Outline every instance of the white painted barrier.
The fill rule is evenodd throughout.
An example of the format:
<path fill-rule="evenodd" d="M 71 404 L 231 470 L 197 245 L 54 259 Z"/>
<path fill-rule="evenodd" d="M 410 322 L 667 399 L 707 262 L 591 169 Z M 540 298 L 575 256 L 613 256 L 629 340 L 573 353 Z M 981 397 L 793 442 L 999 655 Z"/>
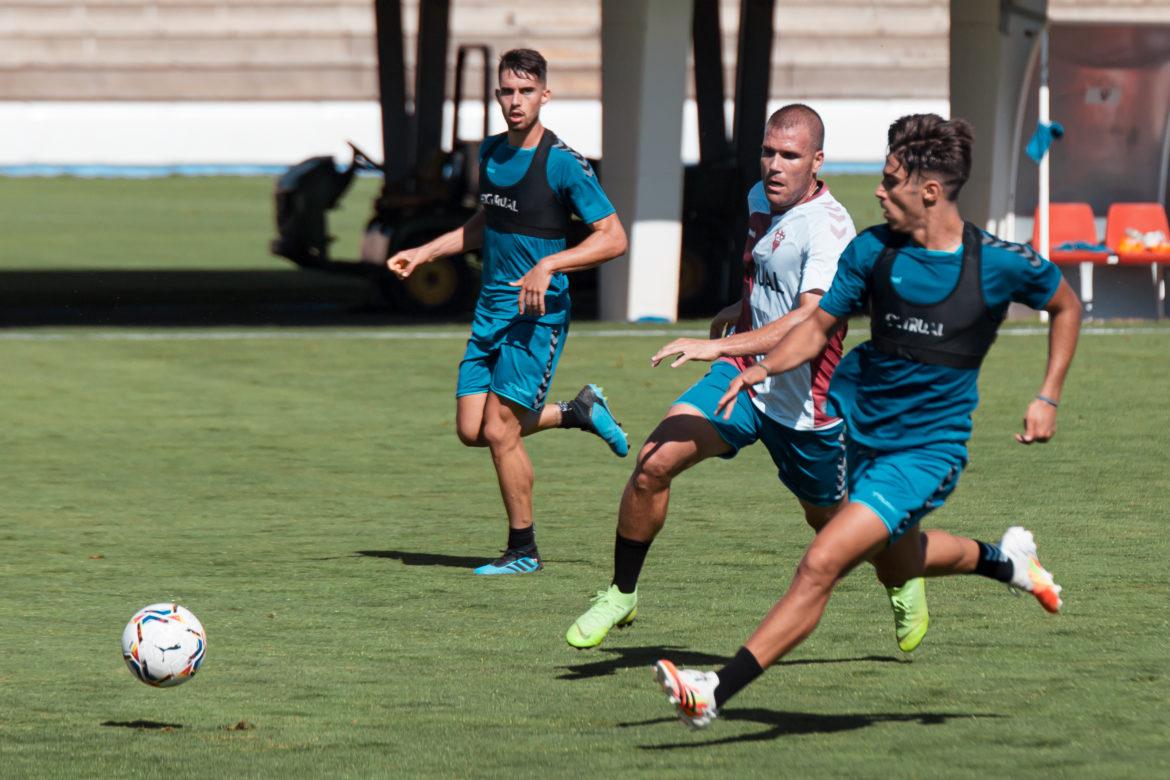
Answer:
<path fill-rule="evenodd" d="M 287 165 L 311 156 L 326 154 L 348 159 L 347 139 L 377 158 L 382 156 L 379 108 L 375 102 L 0 102 L 0 127 L 4 130 L 0 149 L 0 166 L 48 166 Z M 924 112 L 948 113 L 947 100 L 815 100 L 808 103 L 822 114 L 827 127 L 826 158 L 831 165 L 859 164 L 871 167 L 883 160 L 887 125 L 902 114 Z M 601 154 L 601 110 L 599 101 L 554 100 L 541 113 L 546 123 L 581 153 L 594 158 Z M 680 160 L 693 163 L 698 157 L 697 117 L 693 101 L 687 101 Z M 467 101 L 461 114 L 462 137 L 473 138 L 482 126 L 482 114 L 474 101 Z M 505 128 L 493 105 L 490 120 L 493 133 Z M 444 138 L 450 135 L 451 105 L 447 105 Z M 730 127 L 731 105 L 727 107 Z"/>

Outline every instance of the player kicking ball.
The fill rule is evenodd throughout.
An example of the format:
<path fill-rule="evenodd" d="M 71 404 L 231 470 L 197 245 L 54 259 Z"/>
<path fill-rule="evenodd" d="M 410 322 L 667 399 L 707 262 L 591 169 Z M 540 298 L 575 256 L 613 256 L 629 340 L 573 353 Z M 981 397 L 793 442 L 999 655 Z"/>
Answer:
<path fill-rule="evenodd" d="M 717 414 L 717 402 L 731 380 L 814 312 L 833 279 L 841 254 L 855 234 L 852 219 L 817 175 L 823 163 L 824 126 L 817 112 L 800 103 L 776 110 L 766 124 L 760 159 L 761 179 L 748 194 L 749 226 L 741 301 L 724 310 L 711 325 L 711 339 L 676 339 L 652 357 L 654 366 L 673 357 L 674 368 L 691 360 L 714 361 L 708 374 L 679 397 L 644 445 L 623 494 L 619 510 L 612 582 L 595 596 L 591 607 L 574 621 L 564 637 L 571 646 L 582 649 L 598 646 L 613 628 L 628 625 L 637 617 L 637 584 L 650 544 L 664 526 L 672 480 L 689 468 L 711 457 L 734 458 L 739 450 L 761 440 L 777 466 L 780 481 L 796 496 L 809 526 L 821 529 L 841 506 L 845 493 L 844 422 L 824 408 L 831 375 L 842 354 L 843 329 L 823 344 L 813 360 L 782 376 L 764 377 L 753 387 L 745 387 L 734 413 L 725 418 Z M 904 652 L 915 650 L 927 630 L 928 617 L 921 577 L 906 578 L 900 566 L 887 566 L 881 557 L 875 562 L 880 580 L 887 586 L 894 612 L 897 639 Z M 734 333 L 722 337 L 725 326 L 734 323 Z"/>
<path fill-rule="evenodd" d="M 521 437 L 552 428 L 578 428 L 599 435 L 616 455 L 626 456 L 629 445 L 599 385 L 586 385 L 572 402 L 544 403 L 568 334 L 571 306 L 566 273 L 594 267 L 626 252 L 626 233 L 588 162 L 540 124 L 540 109 L 550 98 L 546 61 L 536 50 L 518 49 L 504 53 L 499 63 L 496 97 L 508 128 L 506 133 L 485 139 L 480 148 L 480 209 L 466 224 L 420 247 L 402 251 L 387 260 L 389 269 L 404 280 L 421 264 L 482 247 L 483 268 L 482 283 L 467 348 L 458 370 L 456 428 L 463 445 L 490 449 L 508 520 L 508 539 L 502 556 L 474 570 L 479 575 L 527 574 L 543 568 L 535 538 L 532 502 L 534 471 Z M 566 231 L 573 213 L 589 226 L 590 234 L 578 246 L 566 249 Z"/>
<path fill-rule="evenodd" d="M 887 161 L 876 193 L 887 224 L 864 231 L 844 252 L 834 281 L 814 313 L 790 331 L 765 358 L 733 379 L 719 403 L 725 417 L 734 413 L 739 393 L 766 378 L 794 370 L 819 354 L 848 317 L 869 308 L 872 338 L 849 353 L 838 367 L 830 390 L 833 403 L 848 423 L 849 503 L 826 524 L 807 550 L 787 591 L 728 664 L 716 672 L 681 669 L 665 658 L 654 665 L 657 679 L 683 721 L 695 728 L 707 726 L 734 695 L 814 631 L 837 582 L 859 563 L 897 547 L 905 566 L 928 576 L 971 573 L 987 576 L 1034 595 L 1047 612 L 1059 611 L 1061 588 L 1039 563 L 1033 534 L 1020 527 L 1009 528 L 997 545 L 932 530 L 919 534 L 921 518 L 944 504 L 965 467 L 980 366 L 1012 301 L 1050 313 L 1048 361 L 1039 391 L 1027 407 L 1020 444 L 1044 443 L 1054 436 L 1057 405 L 1078 338 L 1081 305 L 1056 266 L 1029 248 L 999 239 L 962 220 L 955 200 L 970 171 L 972 137 L 969 123 L 928 114 L 902 117 L 889 128 Z"/>

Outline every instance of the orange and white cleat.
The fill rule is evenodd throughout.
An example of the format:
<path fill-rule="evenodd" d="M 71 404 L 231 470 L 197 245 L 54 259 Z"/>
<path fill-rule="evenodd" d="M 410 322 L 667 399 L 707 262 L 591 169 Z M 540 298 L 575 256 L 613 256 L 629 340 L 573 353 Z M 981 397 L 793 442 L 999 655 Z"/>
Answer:
<path fill-rule="evenodd" d="M 715 690 L 719 683 L 717 673 L 686 669 L 678 669 L 671 661 L 663 659 L 656 662 L 654 667 L 656 678 L 671 702 L 676 708 L 680 720 L 695 730 L 705 727 L 718 716 L 715 700 Z"/>
<path fill-rule="evenodd" d="M 1043 608 L 1051 613 L 1058 613 L 1063 603 L 1061 597 L 1062 588 L 1054 582 L 1052 574 L 1039 564 L 1033 533 L 1022 527 L 1014 526 L 1005 531 L 999 546 L 1012 562 L 1014 571 L 1009 587 L 1028 592 L 1035 596 Z"/>

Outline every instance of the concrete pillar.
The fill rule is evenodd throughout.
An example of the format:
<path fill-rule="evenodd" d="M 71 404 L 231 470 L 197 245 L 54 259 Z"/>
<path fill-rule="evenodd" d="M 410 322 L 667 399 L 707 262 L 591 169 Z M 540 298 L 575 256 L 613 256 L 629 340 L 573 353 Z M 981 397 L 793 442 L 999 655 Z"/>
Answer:
<path fill-rule="evenodd" d="M 964 117 L 974 124 L 975 144 L 971 175 L 960 196 L 960 206 L 965 218 L 1011 240 L 1009 198 L 1011 190 L 1017 118 L 1024 106 L 1021 101 L 1033 40 L 1032 34 L 1041 27 L 1046 10 L 1046 0 L 1018 0 L 1010 6 L 998 0 L 950 0 L 950 89 L 951 117 Z"/>
<path fill-rule="evenodd" d="M 602 93 L 603 99 L 602 182 L 630 236 L 629 254 L 604 265 L 600 272 L 600 314 L 604 321 L 672 321 L 676 319 L 682 232 L 681 221 L 683 171 L 681 161 L 683 108 L 686 94 L 687 57 L 690 47 L 692 0 L 602 0 Z"/>

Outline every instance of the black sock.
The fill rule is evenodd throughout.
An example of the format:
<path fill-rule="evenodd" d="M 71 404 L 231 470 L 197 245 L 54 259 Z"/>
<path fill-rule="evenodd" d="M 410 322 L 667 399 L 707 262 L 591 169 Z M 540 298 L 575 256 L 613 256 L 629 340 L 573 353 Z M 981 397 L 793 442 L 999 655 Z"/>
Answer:
<path fill-rule="evenodd" d="M 618 533 L 616 537 L 614 555 L 614 573 L 613 584 L 617 586 L 619 591 L 626 594 L 635 592 L 639 576 L 648 551 L 651 545 L 652 541 L 642 542 L 628 539 Z"/>
<path fill-rule="evenodd" d="M 747 685 L 761 675 L 764 671 L 755 657 L 746 647 L 741 647 L 733 659 L 717 673 L 720 682 L 714 691 L 716 708 L 722 708 L 723 704 Z"/>
<path fill-rule="evenodd" d="M 531 547 L 535 547 L 535 526 L 533 524 L 525 528 L 509 528 L 507 547 L 509 550 L 522 549 Z"/>
<path fill-rule="evenodd" d="M 1002 551 L 998 545 L 975 540 L 979 547 L 979 559 L 973 573 L 1010 584 L 1014 570 L 1014 566 L 1012 562 Z"/>
<path fill-rule="evenodd" d="M 561 412 L 561 421 L 558 427 L 563 428 L 574 428 L 581 429 L 585 427 L 584 421 L 581 418 L 576 407 L 572 402 L 561 401 L 556 403 Z"/>

